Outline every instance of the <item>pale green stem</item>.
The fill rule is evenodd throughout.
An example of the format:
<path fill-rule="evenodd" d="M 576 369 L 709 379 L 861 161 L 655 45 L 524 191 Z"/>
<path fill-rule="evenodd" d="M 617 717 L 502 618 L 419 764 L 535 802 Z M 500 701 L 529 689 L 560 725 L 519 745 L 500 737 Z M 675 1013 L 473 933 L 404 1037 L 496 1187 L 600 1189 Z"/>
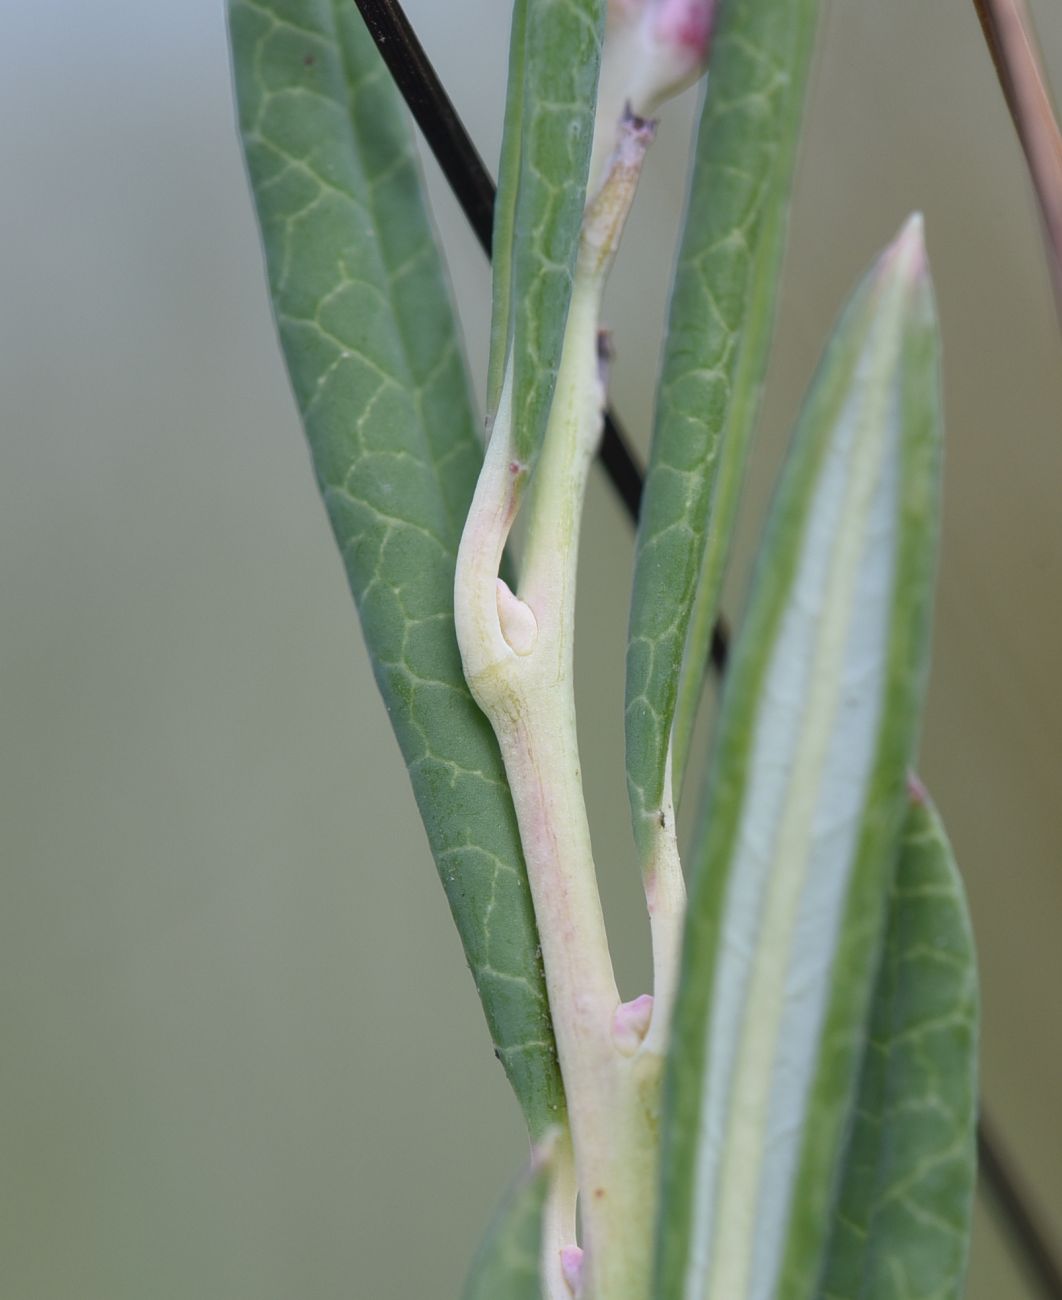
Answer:
<path fill-rule="evenodd" d="M 573 1300 L 562 1271 L 561 1250 L 576 1241 L 576 1208 L 578 1189 L 570 1131 L 565 1127 L 555 1131 L 548 1152 L 548 1159 L 551 1167 L 550 1184 L 544 1207 L 540 1265 L 544 1300 Z"/>
<path fill-rule="evenodd" d="M 619 1051 L 611 1026 L 619 1001 L 599 897 L 582 788 L 573 692 L 574 611 L 578 538 L 587 472 L 600 435 L 603 399 L 597 348 L 599 310 L 605 277 L 630 203 L 650 131 L 635 127 L 614 161 L 610 177 L 587 214 L 548 429 L 535 474 L 525 565 L 517 597 L 496 577 L 524 478 L 524 467 L 511 458 L 509 377 L 459 552 L 455 593 L 456 628 L 469 687 L 495 728 L 512 792 L 531 886 L 574 1146 L 586 1264 L 585 1296 L 598 1300 L 645 1300 L 648 1284 L 656 1158 L 654 1093 L 646 1102 L 641 1061 Z"/>
<path fill-rule="evenodd" d="M 664 777 L 664 799 L 655 824 L 650 831 L 647 856 L 643 866 L 643 880 L 651 927 L 654 980 L 654 1006 L 649 1030 L 642 1048 L 644 1058 L 656 1058 L 656 1067 L 661 1073 L 669 1039 L 671 1017 L 678 986 L 682 941 L 686 909 L 686 890 L 679 853 L 672 787 L 672 746 L 668 747 Z"/>

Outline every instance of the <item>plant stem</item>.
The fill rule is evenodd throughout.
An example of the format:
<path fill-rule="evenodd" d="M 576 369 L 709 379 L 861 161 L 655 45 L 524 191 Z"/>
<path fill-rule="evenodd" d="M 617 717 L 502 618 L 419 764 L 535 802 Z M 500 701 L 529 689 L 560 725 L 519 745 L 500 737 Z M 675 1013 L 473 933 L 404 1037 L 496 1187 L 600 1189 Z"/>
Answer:
<path fill-rule="evenodd" d="M 1059 126 L 1026 0 L 974 0 L 992 58 L 1025 155 L 1041 214 L 1048 261 L 1056 296 L 1056 305 L 1062 318 L 1062 130 Z"/>
<path fill-rule="evenodd" d="M 686 892 L 678 846 L 672 786 L 672 748 L 669 744 L 664 777 L 664 796 L 657 823 L 650 829 L 642 875 L 651 928 L 654 978 L 654 1006 L 649 1030 L 642 1048 L 644 1057 L 657 1057 L 656 1067 L 662 1072 L 679 976 L 682 939 L 686 908 Z"/>
<path fill-rule="evenodd" d="M 561 1268 L 561 1250 L 576 1240 L 576 1207 L 578 1190 L 570 1132 L 566 1126 L 555 1131 L 549 1141 L 548 1159 L 551 1166 L 551 1180 L 544 1207 L 540 1264 L 544 1300 L 571 1300 L 571 1294 Z"/>
<path fill-rule="evenodd" d="M 584 1295 L 599 1300 L 633 1300 L 647 1295 L 656 1161 L 655 1096 L 647 1103 L 641 1062 L 618 1050 L 612 1021 L 619 1002 L 598 891 L 582 787 L 574 705 L 573 654 L 578 537 L 588 468 L 600 437 L 604 396 L 598 357 L 598 320 L 604 284 L 652 130 L 639 122 L 628 127 L 607 181 L 586 215 L 551 416 L 531 491 L 530 524 L 522 579 L 517 596 L 497 577 L 504 544 L 519 502 L 526 469 L 510 456 L 511 362 L 501 396 L 499 411 L 459 551 L 455 592 L 457 633 L 469 686 L 497 733 L 517 814 L 534 905 L 574 1144 L 586 1265 Z"/>

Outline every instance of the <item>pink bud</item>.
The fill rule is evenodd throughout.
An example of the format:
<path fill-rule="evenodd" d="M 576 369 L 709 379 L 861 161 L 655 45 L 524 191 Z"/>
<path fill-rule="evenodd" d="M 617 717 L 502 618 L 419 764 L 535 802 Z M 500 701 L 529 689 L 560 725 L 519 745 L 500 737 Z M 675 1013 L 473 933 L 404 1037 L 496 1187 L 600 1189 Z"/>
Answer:
<path fill-rule="evenodd" d="M 564 1279 L 572 1295 L 577 1300 L 581 1293 L 582 1286 L 584 1259 L 584 1251 L 576 1245 L 565 1246 L 560 1250 L 561 1268 Z"/>
<path fill-rule="evenodd" d="M 655 29 L 658 40 L 685 49 L 699 66 L 707 57 L 710 36 L 715 15 L 715 0 L 660 0 L 656 7 L 656 18 Z"/>
<path fill-rule="evenodd" d="M 625 1056 L 633 1056 L 644 1041 L 650 1025 L 654 1002 L 653 995 L 643 994 L 637 998 L 619 1005 L 614 1013 L 612 1030 L 614 1043 Z"/>
<path fill-rule="evenodd" d="M 639 116 L 649 116 L 667 99 L 686 87 L 700 76 L 706 65 L 718 0 L 610 0 L 604 57 L 605 70 L 611 60 L 625 65 L 621 73 L 627 82 L 625 97 Z"/>
<path fill-rule="evenodd" d="M 614 147 L 615 133 L 626 106 L 639 118 L 650 118 L 664 101 L 691 85 L 706 68 L 718 0 L 609 0 L 598 97 L 598 114 L 590 188 L 591 195 L 600 181 L 603 164 Z"/>

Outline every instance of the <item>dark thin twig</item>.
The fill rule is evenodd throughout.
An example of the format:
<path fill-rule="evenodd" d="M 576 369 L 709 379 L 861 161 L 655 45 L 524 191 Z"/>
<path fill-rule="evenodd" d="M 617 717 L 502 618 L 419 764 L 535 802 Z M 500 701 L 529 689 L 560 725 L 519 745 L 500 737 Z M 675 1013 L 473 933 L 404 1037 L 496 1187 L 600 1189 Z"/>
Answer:
<path fill-rule="evenodd" d="M 993 1129 L 982 1113 L 978 1136 L 979 1166 L 985 1188 L 1009 1228 L 1029 1277 L 1049 1300 L 1062 1296 L 1062 1274 L 1041 1225 L 1030 1214 L 1029 1201 L 1005 1156 Z"/>
<path fill-rule="evenodd" d="M 1052 101 L 1026 0 L 973 0 L 1006 102 L 1017 130 L 1041 213 L 1047 257 L 1055 291 L 1057 307 L 1062 320 L 1062 135 Z"/>
<path fill-rule="evenodd" d="M 412 28 L 401 6 L 393 0 L 355 0 L 360 12 L 395 82 L 447 180 L 484 252 L 490 257 L 492 246 L 495 185 L 473 142 Z"/>
<path fill-rule="evenodd" d="M 996 23 L 988 0 L 972 0 L 981 24 L 987 48 L 992 58 L 999 81 L 1009 104 L 1012 91 L 1008 69 L 1001 50 Z"/>
<path fill-rule="evenodd" d="M 355 0 L 383 57 L 484 250 L 490 254 L 494 189 L 491 177 L 397 0 Z M 1050 1300 L 1062 1300 L 1062 1272 L 1014 1180 L 993 1129 L 982 1116 L 977 1132 L 982 1182 L 1000 1212 L 1030 1271 Z M 606 433 L 601 452 L 602 462 L 633 523 L 637 521 L 644 477 L 620 433 L 612 412 L 606 414 Z M 719 675 L 725 670 L 729 651 L 729 631 L 723 618 L 714 627 L 709 660 Z"/>

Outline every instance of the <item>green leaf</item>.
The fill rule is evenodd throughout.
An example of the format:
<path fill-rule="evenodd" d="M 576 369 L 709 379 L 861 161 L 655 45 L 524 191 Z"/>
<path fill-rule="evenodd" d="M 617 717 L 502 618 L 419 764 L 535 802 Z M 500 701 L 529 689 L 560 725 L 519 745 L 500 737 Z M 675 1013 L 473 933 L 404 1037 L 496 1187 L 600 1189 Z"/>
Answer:
<path fill-rule="evenodd" d="M 465 686 L 453 625 L 452 592 L 456 549 L 482 457 L 447 286 L 423 199 L 415 151 L 399 99 L 354 6 L 346 0 L 231 0 L 230 25 L 241 132 L 261 228 L 278 330 L 317 477 L 354 594 L 378 683 L 410 771 L 413 788 L 497 1049 L 536 1136 L 556 1120 L 562 1097 L 533 914 L 513 808 L 496 741 Z"/>
<path fill-rule="evenodd" d="M 488 397 L 491 414 L 499 398 L 506 361 L 511 356 L 513 366 L 512 453 L 529 468 L 533 466 L 545 432 L 560 361 L 578 249 L 592 143 L 605 7 L 605 0 L 516 0 L 513 18 L 509 84 L 494 231 L 494 299 Z"/>
<path fill-rule="evenodd" d="M 500 400 L 513 329 L 512 301 L 513 247 L 521 167 L 526 61 L 527 0 L 515 0 L 511 25 L 507 93 L 492 235 L 492 302 L 490 344 L 486 393 L 488 428 L 492 425 Z"/>
<path fill-rule="evenodd" d="M 549 1189 L 550 1171 L 548 1163 L 542 1162 L 523 1173 L 509 1190 L 499 1207 L 473 1262 L 463 1295 L 463 1300 L 542 1300 L 540 1256 L 545 1201 Z"/>
<path fill-rule="evenodd" d="M 976 1174 L 977 1056 L 978 997 L 973 942 L 962 883 L 940 820 L 932 806 L 917 792 L 908 811 L 865 1056 L 820 1300 L 958 1300 L 962 1293 Z"/>
<path fill-rule="evenodd" d="M 769 522 L 746 615 L 725 690 L 703 826 L 697 846 L 667 1081 L 657 1294 L 696 1300 L 807 1300 L 818 1280 L 847 1119 L 859 1067 L 905 806 L 905 776 L 914 750 L 926 675 L 937 522 L 940 432 L 936 327 L 919 220 L 914 218 L 860 288 L 839 324 L 804 409 Z"/>
<path fill-rule="evenodd" d="M 819 0 L 727 0 L 722 9 L 713 45 L 690 198 L 675 277 L 650 464 L 640 516 L 627 662 L 626 705 L 627 779 L 635 833 L 643 849 L 672 793 L 665 789 L 668 746 L 673 744 L 672 787 L 677 804 L 749 445 L 758 413 L 779 282 L 793 172 Z"/>

